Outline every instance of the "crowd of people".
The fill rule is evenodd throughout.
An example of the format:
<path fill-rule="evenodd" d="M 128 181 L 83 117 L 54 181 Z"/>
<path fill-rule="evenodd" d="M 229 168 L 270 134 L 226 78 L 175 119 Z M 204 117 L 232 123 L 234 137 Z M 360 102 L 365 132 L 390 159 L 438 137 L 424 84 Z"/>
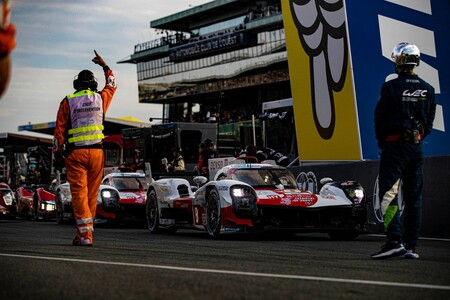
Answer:
<path fill-rule="evenodd" d="M 240 152 L 239 157 L 243 157 L 254 158 L 256 163 L 271 161 L 273 161 L 278 165 L 287 167 L 290 161 L 283 153 L 273 149 L 264 147 L 257 147 L 253 145 L 247 145 L 245 149 Z M 209 173 L 209 160 L 215 158 L 219 158 L 220 156 L 216 150 L 213 140 L 208 138 L 198 145 L 198 161 L 194 169 L 194 174 L 208 177 Z M 182 149 L 179 147 L 172 147 L 172 159 L 170 162 L 164 157 L 162 161 L 166 171 L 169 173 L 180 173 L 186 171 L 185 162 L 182 153 Z"/>

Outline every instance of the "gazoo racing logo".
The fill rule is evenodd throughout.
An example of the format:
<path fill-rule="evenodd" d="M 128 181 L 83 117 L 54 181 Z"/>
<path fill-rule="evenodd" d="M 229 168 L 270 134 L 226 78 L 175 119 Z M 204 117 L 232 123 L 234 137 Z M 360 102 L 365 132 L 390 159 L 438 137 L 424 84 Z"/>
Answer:
<path fill-rule="evenodd" d="M 428 90 L 421 90 L 419 89 L 417 90 L 412 91 L 408 90 L 404 90 L 402 94 L 402 101 L 415 102 L 421 100 L 426 100 Z"/>
<path fill-rule="evenodd" d="M 318 200 L 317 196 L 308 192 L 304 193 L 303 192 L 301 193 L 285 193 L 281 195 L 282 197 L 280 203 L 281 204 L 296 206 L 306 207 L 314 205 Z"/>

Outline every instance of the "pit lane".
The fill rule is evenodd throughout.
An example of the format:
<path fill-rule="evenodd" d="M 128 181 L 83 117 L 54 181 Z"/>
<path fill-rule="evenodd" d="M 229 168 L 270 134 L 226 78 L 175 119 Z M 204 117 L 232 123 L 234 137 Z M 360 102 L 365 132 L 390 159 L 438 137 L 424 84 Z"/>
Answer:
<path fill-rule="evenodd" d="M 218 240 L 211 240 L 204 232 L 180 230 L 175 235 L 163 234 L 151 235 L 141 222 L 120 226 L 96 226 L 94 248 L 74 247 L 70 245 L 75 230 L 73 225 L 58 225 L 53 222 L 34 222 L 26 220 L 0 220 L 0 298 L 5 299 L 53 299 L 57 298 L 70 299 L 98 298 L 119 299 L 304 299 L 379 299 L 385 297 L 407 297 L 411 299 L 450 299 L 450 240 L 420 239 L 421 260 L 413 261 L 400 258 L 382 261 L 370 260 L 369 255 L 380 247 L 384 240 L 383 236 L 365 235 L 351 242 L 331 241 L 326 234 L 299 234 L 288 237 L 281 235 L 227 235 Z"/>

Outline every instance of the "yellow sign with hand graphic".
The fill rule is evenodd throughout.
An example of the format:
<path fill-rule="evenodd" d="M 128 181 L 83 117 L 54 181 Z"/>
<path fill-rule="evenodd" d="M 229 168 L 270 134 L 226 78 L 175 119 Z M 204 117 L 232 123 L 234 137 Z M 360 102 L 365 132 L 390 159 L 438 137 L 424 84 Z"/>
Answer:
<path fill-rule="evenodd" d="M 282 7 L 287 48 L 289 68 L 298 146 L 300 159 L 304 161 L 345 160 L 362 160 L 362 155 L 352 74 L 350 66 L 350 57 L 343 0 L 321 7 L 321 2 L 311 1 L 282 0 Z"/>

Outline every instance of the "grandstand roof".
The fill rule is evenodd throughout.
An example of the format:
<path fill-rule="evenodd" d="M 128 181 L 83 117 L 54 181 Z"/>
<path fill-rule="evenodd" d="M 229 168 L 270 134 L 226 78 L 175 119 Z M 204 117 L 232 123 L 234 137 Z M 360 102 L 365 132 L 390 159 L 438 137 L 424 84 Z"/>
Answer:
<path fill-rule="evenodd" d="M 32 135 L 24 133 L 14 133 L 4 132 L 0 134 L 0 148 L 4 148 L 6 146 L 23 146 L 27 147 L 38 146 L 51 146 L 52 142 L 52 136 L 48 135 Z"/>
<path fill-rule="evenodd" d="M 195 6 L 177 13 L 158 19 L 151 21 L 150 26 L 152 28 L 186 32 L 229 19 L 247 13 L 249 7 L 255 6 L 258 1 L 246 0 L 216 0 L 201 5 Z"/>
<path fill-rule="evenodd" d="M 104 128 L 104 135 L 120 134 L 122 133 L 122 129 L 126 128 L 135 127 L 146 127 L 150 126 L 150 123 L 142 121 L 133 117 L 126 116 L 128 117 L 113 118 L 111 117 L 105 117 Z M 56 124 L 56 121 L 51 122 L 22 125 L 18 127 L 18 131 L 28 131 L 46 134 L 53 135 Z"/>

